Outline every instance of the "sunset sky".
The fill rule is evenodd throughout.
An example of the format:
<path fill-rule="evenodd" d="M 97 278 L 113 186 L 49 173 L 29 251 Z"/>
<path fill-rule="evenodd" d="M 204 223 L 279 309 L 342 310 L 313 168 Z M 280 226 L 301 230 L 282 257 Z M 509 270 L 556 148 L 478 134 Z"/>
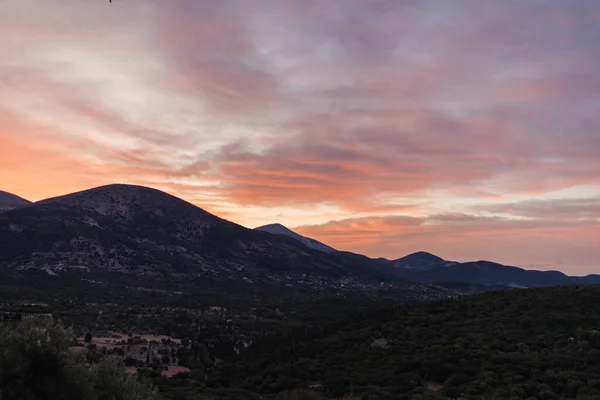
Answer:
<path fill-rule="evenodd" d="M 575 275 L 600 271 L 600 0 L 112 0 L 0 0 L 0 188 L 33 201 L 110 183 L 130 183 L 156 187 L 183 198 L 211 212 L 248 227 L 277 222 L 337 248 L 377 257 L 397 258 L 422 249 L 456 261 L 485 259 L 528 268 L 559 269 Z"/>

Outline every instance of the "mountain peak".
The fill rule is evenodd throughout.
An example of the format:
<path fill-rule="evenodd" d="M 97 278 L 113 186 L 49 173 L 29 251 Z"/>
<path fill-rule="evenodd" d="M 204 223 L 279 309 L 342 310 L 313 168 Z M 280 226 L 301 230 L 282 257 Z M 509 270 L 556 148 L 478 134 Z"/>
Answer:
<path fill-rule="evenodd" d="M 283 225 L 279 223 L 273 223 L 253 228 L 256 230 L 263 231 L 276 234 L 281 234 L 296 233 L 291 230 Z"/>
<path fill-rule="evenodd" d="M 306 246 L 313 249 L 322 251 L 327 252 L 332 252 L 336 251 L 335 249 L 322 243 L 310 238 L 300 235 L 279 223 L 270 224 L 261 226 L 254 228 L 256 230 L 271 233 L 271 234 L 284 235 L 291 237 L 302 243 Z"/>
<path fill-rule="evenodd" d="M 109 184 L 72 193 L 66 195 L 58 196 L 40 201 L 36 204 L 45 204 L 57 202 L 75 202 L 75 199 L 81 199 L 81 200 L 93 198 L 99 196 L 107 196 L 115 198 L 120 197 L 123 199 L 132 200 L 138 200 L 136 198 L 144 195 L 149 196 L 166 196 L 175 198 L 175 197 L 165 192 L 152 188 L 143 186 L 127 184 Z"/>
<path fill-rule="evenodd" d="M 433 262 L 441 262 L 445 261 L 445 260 L 438 256 L 434 255 L 434 254 L 423 251 L 417 251 L 419 252 L 412 253 L 406 256 L 399 259 L 399 260 L 403 260 L 407 261 L 412 260 L 426 261 Z"/>
<path fill-rule="evenodd" d="M 399 268 L 415 270 L 427 270 L 444 266 L 445 266 L 449 263 L 442 258 L 433 254 L 423 251 L 419 251 L 393 261 L 394 265 Z"/>
<path fill-rule="evenodd" d="M 184 217 L 196 221 L 203 220 L 203 225 L 207 223 L 215 223 L 221 219 L 190 203 L 160 190 L 143 186 L 124 184 L 110 184 L 40 201 L 35 205 L 75 208 L 83 211 L 97 213 L 103 216 L 124 220 L 130 220 L 143 215 L 153 215 L 167 220 L 179 217 Z"/>
<path fill-rule="evenodd" d="M 4 212 L 31 204 L 33 203 L 16 195 L 5 191 L 0 190 L 0 212 Z"/>

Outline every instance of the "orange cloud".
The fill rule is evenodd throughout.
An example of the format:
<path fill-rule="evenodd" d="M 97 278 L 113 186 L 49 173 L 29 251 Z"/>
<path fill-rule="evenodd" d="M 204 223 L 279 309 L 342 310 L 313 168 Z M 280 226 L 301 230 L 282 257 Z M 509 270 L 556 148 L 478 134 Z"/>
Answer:
<path fill-rule="evenodd" d="M 334 221 L 319 225 L 297 227 L 295 230 L 303 235 L 311 237 L 340 249 L 366 254 L 375 257 L 399 258 L 410 253 L 423 250 L 435 253 L 449 260 L 464 261 L 483 260 L 492 260 L 510 265 L 522 265 L 535 264 L 543 269 L 561 269 L 578 274 L 597 273 L 600 250 L 597 245 L 600 240 L 600 219 L 575 222 L 544 220 L 512 220 L 495 217 L 478 217 L 466 215 L 442 215 L 422 218 L 404 217 L 395 216 Z"/>

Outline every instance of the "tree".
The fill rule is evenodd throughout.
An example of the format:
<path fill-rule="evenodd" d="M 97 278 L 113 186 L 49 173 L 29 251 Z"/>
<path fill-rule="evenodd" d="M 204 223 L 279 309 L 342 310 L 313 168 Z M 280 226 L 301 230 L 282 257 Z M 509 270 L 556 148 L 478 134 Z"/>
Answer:
<path fill-rule="evenodd" d="M 72 334 L 65 329 L 60 324 L 50 320 L 38 320 L 29 318 L 24 320 L 17 326 L 0 325 L 0 399 L 5 400 L 27 399 L 32 400 L 54 399 L 59 400 L 112 399 L 129 400 L 160 400 L 160 396 L 156 388 L 134 376 L 125 373 L 121 364 L 106 359 L 98 363 L 90 365 L 86 363 L 85 354 L 67 351 Z"/>
<path fill-rule="evenodd" d="M 85 335 L 84 340 L 86 343 L 90 343 L 92 340 L 92 336 L 90 332 L 87 332 Z"/>

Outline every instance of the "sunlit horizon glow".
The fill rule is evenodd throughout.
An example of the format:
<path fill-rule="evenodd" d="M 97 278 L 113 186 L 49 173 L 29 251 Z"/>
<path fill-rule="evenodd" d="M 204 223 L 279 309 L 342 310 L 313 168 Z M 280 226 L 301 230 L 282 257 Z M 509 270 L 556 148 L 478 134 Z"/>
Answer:
<path fill-rule="evenodd" d="M 277 222 L 337 248 L 391 260 L 422 249 L 456 261 L 485 259 L 529 268 L 561 270 L 571 274 L 600 273 L 600 51 L 600 3 L 594 0 L 549 1 L 467 0 L 463 2 L 398 0 L 267 0 L 79 1 L 5 0 L 0 3 L 0 159 L 0 189 L 34 201 L 112 183 L 138 184 L 162 189 L 222 217 L 251 228 Z"/>

